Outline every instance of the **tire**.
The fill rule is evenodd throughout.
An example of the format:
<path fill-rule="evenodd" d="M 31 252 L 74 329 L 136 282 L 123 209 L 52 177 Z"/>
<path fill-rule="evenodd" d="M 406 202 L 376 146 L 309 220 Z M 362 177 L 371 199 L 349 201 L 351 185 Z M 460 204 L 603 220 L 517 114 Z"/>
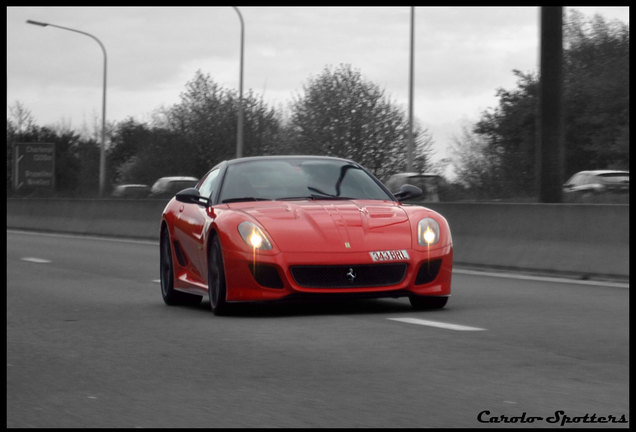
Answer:
<path fill-rule="evenodd" d="M 414 309 L 419 310 L 423 310 L 440 309 L 444 307 L 447 303 L 449 297 L 439 296 L 426 296 L 410 295 L 409 298 L 411 304 Z"/>
<path fill-rule="evenodd" d="M 215 315 L 222 315 L 228 312 L 229 307 L 226 301 L 226 284 L 221 245 L 218 236 L 214 236 L 211 243 L 208 256 L 208 289 L 210 304 L 210 308 Z"/>
<path fill-rule="evenodd" d="M 172 257 L 172 250 L 170 238 L 168 231 L 165 227 L 162 231 L 160 243 L 160 281 L 162 298 L 167 305 L 195 305 L 201 302 L 203 296 L 194 295 L 174 290 L 174 269 Z"/>

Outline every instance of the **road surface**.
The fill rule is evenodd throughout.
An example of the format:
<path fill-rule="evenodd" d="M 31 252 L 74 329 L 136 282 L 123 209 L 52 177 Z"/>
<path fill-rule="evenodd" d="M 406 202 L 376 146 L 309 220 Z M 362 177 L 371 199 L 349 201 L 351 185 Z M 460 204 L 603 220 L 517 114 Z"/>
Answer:
<path fill-rule="evenodd" d="M 453 296 L 444 310 L 415 312 L 406 299 L 363 300 L 338 303 L 283 305 L 249 305 L 237 308 L 231 317 L 214 317 L 205 298 L 198 307 L 169 307 L 162 302 L 159 284 L 159 250 L 157 242 L 38 234 L 7 230 L 7 427 L 489 427 L 629 427 L 629 289 L 621 284 L 585 283 L 522 279 L 458 271 L 453 275 Z"/>

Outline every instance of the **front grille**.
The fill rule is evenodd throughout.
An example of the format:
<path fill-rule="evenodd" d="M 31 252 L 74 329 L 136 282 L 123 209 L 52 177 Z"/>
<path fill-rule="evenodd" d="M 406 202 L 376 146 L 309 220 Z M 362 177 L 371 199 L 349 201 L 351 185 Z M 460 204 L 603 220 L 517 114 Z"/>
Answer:
<path fill-rule="evenodd" d="M 397 284 L 401 282 L 405 276 L 407 268 L 407 263 L 391 263 L 387 264 L 355 265 L 325 266 L 292 266 L 290 269 L 293 277 L 297 284 L 303 287 L 314 288 L 353 288 L 385 286 Z"/>

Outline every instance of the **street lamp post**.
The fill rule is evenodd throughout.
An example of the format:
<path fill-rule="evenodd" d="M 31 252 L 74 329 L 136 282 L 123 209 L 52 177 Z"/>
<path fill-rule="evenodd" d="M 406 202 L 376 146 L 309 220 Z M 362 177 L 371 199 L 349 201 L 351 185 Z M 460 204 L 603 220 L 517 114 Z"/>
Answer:
<path fill-rule="evenodd" d="M 410 52 L 409 75 L 409 124 L 407 150 L 407 171 L 411 172 L 413 168 L 414 148 L 413 123 L 413 92 L 414 70 L 414 7 L 411 5 L 410 18 Z"/>
<path fill-rule="evenodd" d="M 241 27 L 240 48 L 240 63 L 239 86 L 239 104 L 238 109 L 237 132 L 236 155 L 237 158 L 242 157 L 243 149 L 243 119 L 244 115 L 243 110 L 243 81 L 244 59 L 244 23 L 242 15 L 237 7 L 232 7 L 237 13 L 239 17 Z"/>
<path fill-rule="evenodd" d="M 106 100 L 107 78 L 107 55 L 105 47 L 98 38 L 86 32 L 75 29 L 47 23 L 30 20 L 26 20 L 27 23 L 39 26 L 46 27 L 48 26 L 70 31 L 88 36 L 98 43 L 103 53 L 104 62 L 103 63 L 103 83 L 102 106 L 102 117 L 101 140 L 100 152 L 99 173 L 99 196 L 103 198 L 105 186 L 105 147 L 106 125 Z"/>

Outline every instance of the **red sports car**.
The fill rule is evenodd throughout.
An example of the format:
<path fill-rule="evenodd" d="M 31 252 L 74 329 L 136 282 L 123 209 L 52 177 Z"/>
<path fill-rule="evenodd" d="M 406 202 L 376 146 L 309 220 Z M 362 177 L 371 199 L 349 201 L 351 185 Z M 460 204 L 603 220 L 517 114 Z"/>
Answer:
<path fill-rule="evenodd" d="M 450 294 L 453 250 L 450 230 L 447 221 L 438 213 L 420 206 L 403 204 L 399 201 L 417 196 L 422 190 L 406 184 L 394 195 L 361 165 L 347 159 L 313 156 L 266 156 L 242 158 L 222 162 L 210 170 L 194 187 L 183 190 L 170 200 L 162 214 L 160 232 L 160 268 L 162 297 L 167 304 L 199 303 L 204 295 L 209 295 L 211 309 L 216 315 L 226 312 L 230 303 L 304 298 L 385 297 L 408 297 L 416 309 L 444 307 Z"/>

